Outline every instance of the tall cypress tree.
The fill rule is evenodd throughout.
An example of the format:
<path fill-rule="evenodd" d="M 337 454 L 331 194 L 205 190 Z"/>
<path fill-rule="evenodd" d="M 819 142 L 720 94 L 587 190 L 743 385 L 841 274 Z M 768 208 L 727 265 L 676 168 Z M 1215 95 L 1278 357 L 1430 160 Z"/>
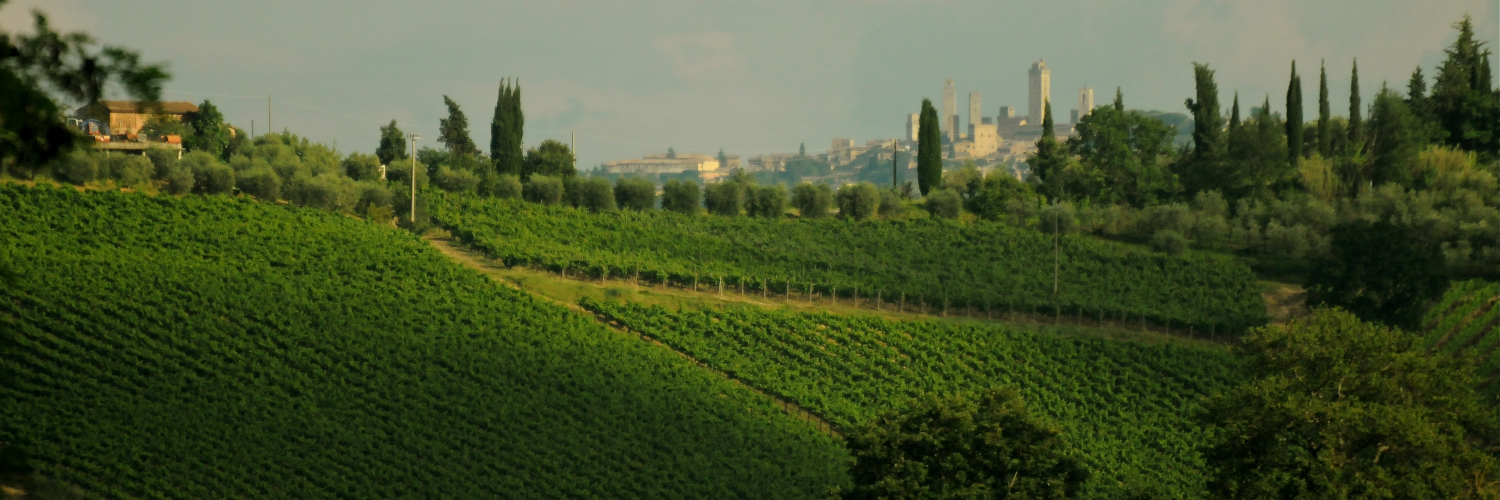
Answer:
<path fill-rule="evenodd" d="M 494 115 L 491 125 L 490 157 L 495 162 L 497 172 L 519 176 L 523 170 L 523 157 L 521 149 L 522 145 L 524 118 L 520 105 L 520 90 L 518 82 L 513 87 L 508 80 L 501 82 Z"/>
<path fill-rule="evenodd" d="M 1286 99 L 1287 107 L 1285 129 L 1287 140 L 1289 163 L 1295 167 L 1302 156 L 1303 131 L 1302 100 L 1300 79 L 1296 73 L 1295 60 L 1291 66 L 1291 74 Z"/>
<path fill-rule="evenodd" d="M 1124 112 L 1123 97 L 1122 92 L 1120 87 L 1117 87 L 1117 91 L 1112 106 L 1118 111 Z"/>
<path fill-rule="evenodd" d="M 1236 139 L 1240 131 L 1241 123 L 1240 106 L 1238 100 L 1238 93 L 1235 91 L 1231 107 L 1231 113 L 1227 128 L 1227 139 L 1225 143 L 1225 149 L 1231 162 L 1236 151 Z"/>
<path fill-rule="evenodd" d="M 1062 171 L 1066 159 L 1061 145 L 1056 141 L 1054 124 L 1050 110 L 1050 100 L 1044 102 L 1044 116 L 1042 126 L 1042 133 L 1037 143 L 1037 152 L 1027 159 L 1031 174 L 1041 185 L 1041 192 L 1055 202 L 1060 200 L 1063 194 L 1062 189 L 1063 182 Z M 1122 105 L 1117 95 L 1116 105 Z"/>
<path fill-rule="evenodd" d="M 1196 98 L 1184 101 L 1193 118 L 1193 137 L 1194 148 L 1190 157 L 1173 166 L 1189 192 L 1220 190 L 1230 181 L 1224 170 L 1223 153 L 1225 142 L 1223 138 L 1224 119 L 1221 113 L 1213 70 L 1206 64 L 1193 63 Z"/>
<path fill-rule="evenodd" d="M 1318 151 L 1324 158 L 1331 157 L 1333 140 L 1330 134 L 1330 106 L 1328 98 L 1328 88 L 1326 70 L 1326 66 L 1320 62 L 1319 116 L 1317 125 Z"/>
<path fill-rule="evenodd" d="M 1454 26 L 1458 31 L 1455 43 L 1445 50 L 1447 56 L 1435 75 L 1430 98 L 1432 114 L 1446 134 L 1445 143 L 1470 151 L 1483 151 L 1500 152 L 1500 110 L 1500 98 L 1491 87 L 1492 77 L 1488 60 L 1491 52 L 1483 47 L 1484 42 L 1475 40 L 1471 17 L 1467 15 Z"/>
<path fill-rule="evenodd" d="M 1356 155 L 1362 152 L 1364 147 L 1364 140 L 1362 116 L 1362 110 L 1357 63 L 1357 58 L 1353 65 L 1351 76 L 1351 87 L 1348 132 L 1349 139 L 1348 144 L 1350 155 Z"/>
<path fill-rule="evenodd" d="M 923 99 L 919 121 L 918 148 L 918 182 L 920 193 L 924 196 L 940 185 L 942 173 L 942 141 L 938 116 L 929 99 Z"/>

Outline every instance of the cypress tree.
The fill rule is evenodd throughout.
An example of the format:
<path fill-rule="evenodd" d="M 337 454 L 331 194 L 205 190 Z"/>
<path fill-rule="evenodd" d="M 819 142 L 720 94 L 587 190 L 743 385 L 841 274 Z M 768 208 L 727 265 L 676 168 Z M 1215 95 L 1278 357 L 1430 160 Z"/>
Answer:
<path fill-rule="evenodd" d="M 1117 91 L 1113 103 L 1113 107 L 1118 111 L 1124 112 L 1123 97 L 1122 92 L 1120 87 L 1117 87 Z"/>
<path fill-rule="evenodd" d="M 497 171 L 504 174 L 519 175 L 523 172 L 523 157 L 521 149 L 524 118 L 520 105 L 520 89 L 518 83 L 514 86 L 508 81 L 501 81 L 494 117 L 491 124 L 490 157 L 495 162 Z"/>
<path fill-rule="evenodd" d="M 1287 107 L 1285 129 L 1287 140 L 1289 163 L 1295 167 L 1298 163 L 1302 155 L 1303 131 L 1302 106 L 1300 79 L 1296 73 L 1295 60 L 1291 66 L 1291 73 L 1286 98 Z"/>
<path fill-rule="evenodd" d="M 1362 111 L 1357 64 L 1357 58 L 1353 65 L 1351 76 L 1351 87 L 1348 132 L 1349 151 L 1351 155 L 1356 155 L 1362 152 L 1364 143 L 1362 116 Z"/>
<path fill-rule="evenodd" d="M 1225 149 L 1231 160 L 1236 152 L 1235 141 L 1238 136 L 1241 125 L 1240 106 L 1238 100 L 1238 93 L 1235 91 L 1231 107 L 1231 113 L 1228 124 L 1228 139 L 1225 145 Z"/>
<path fill-rule="evenodd" d="M 1330 106 L 1328 98 L 1328 90 L 1326 70 L 1326 65 L 1320 63 L 1319 115 L 1317 126 L 1318 151 L 1324 158 L 1331 157 L 1333 140 L 1330 134 Z"/>
<path fill-rule="evenodd" d="M 1054 201 L 1061 201 L 1063 180 L 1061 170 L 1065 163 L 1062 155 L 1061 146 L 1056 141 L 1054 124 L 1050 110 L 1050 100 L 1044 102 L 1044 115 L 1041 136 L 1038 141 L 1036 154 L 1027 159 L 1031 174 L 1041 185 L 1040 191 Z M 1117 98 L 1117 104 L 1121 101 Z"/>
<path fill-rule="evenodd" d="M 1194 143 L 1194 157 L 1199 160 L 1212 160 L 1218 158 L 1223 143 L 1222 132 L 1224 125 L 1220 110 L 1213 70 L 1209 69 L 1208 65 L 1194 63 L 1194 71 L 1196 94 L 1196 99 L 1186 99 L 1186 107 L 1191 111 L 1194 122 L 1194 129 L 1192 135 Z"/>
<path fill-rule="evenodd" d="M 938 187 L 941 183 L 942 167 L 941 134 L 937 113 L 929 99 L 923 99 L 919 121 L 918 150 L 918 177 L 919 189 L 923 196 L 927 195 L 929 191 Z"/>

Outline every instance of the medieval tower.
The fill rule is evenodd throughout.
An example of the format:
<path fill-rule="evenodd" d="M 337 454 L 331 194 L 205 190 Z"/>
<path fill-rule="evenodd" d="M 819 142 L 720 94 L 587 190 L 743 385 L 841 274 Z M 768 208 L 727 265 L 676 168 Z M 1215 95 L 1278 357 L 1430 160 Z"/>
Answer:
<path fill-rule="evenodd" d="M 1027 121 L 1029 126 L 1040 126 L 1044 118 L 1044 104 L 1050 101 L 1050 72 L 1047 68 L 1044 59 L 1033 64 L 1029 72 L 1029 93 Z"/>
<path fill-rule="evenodd" d="M 958 140 L 960 135 L 958 127 L 956 100 L 956 91 L 953 79 L 947 79 L 944 84 L 943 95 L 943 107 L 941 119 L 941 129 L 945 131 L 949 141 L 953 142 Z"/>

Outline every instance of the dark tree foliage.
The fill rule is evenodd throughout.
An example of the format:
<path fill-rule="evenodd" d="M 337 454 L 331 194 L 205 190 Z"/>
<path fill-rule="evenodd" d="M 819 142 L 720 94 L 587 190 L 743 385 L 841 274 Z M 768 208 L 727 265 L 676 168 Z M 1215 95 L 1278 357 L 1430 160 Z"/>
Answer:
<path fill-rule="evenodd" d="M 1294 167 L 1298 164 L 1303 155 L 1302 147 L 1303 143 L 1303 114 L 1302 87 L 1300 79 L 1296 71 L 1295 60 L 1291 66 L 1291 74 L 1286 99 L 1285 131 L 1287 143 L 1288 162 Z"/>
<path fill-rule="evenodd" d="M 528 150 L 521 174 L 522 179 L 526 179 L 533 175 L 538 174 L 556 177 L 569 178 L 577 176 L 574 156 L 569 146 L 554 140 L 549 139 L 544 141 L 538 146 Z"/>
<path fill-rule="evenodd" d="M 745 191 L 744 186 L 738 183 L 729 181 L 723 181 L 707 184 L 704 191 L 704 205 L 710 214 L 732 217 L 740 215 L 745 203 Z"/>
<path fill-rule="evenodd" d="M 617 180 L 613 190 L 617 206 L 622 209 L 641 210 L 649 210 L 655 208 L 656 192 L 656 187 L 654 183 L 647 179 L 636 177 L 624 177 Z"/>
<path fill-rule="evenodd" d="M 1445 143 L 1462 149 L 1493 154 L 1500 153 L 1500 94 L 1493 89 L 1492 76 L 1489 62 L 1490 50 L 1484 47 L 1484 42 L 1475 40 L 1471 17 L 1465 15 L 1454 27 L 1458 32 L 1456 40 L 1446 51 L 1446 58 L 1438 69 L 1430 99 L 1433 112 L 1446 134 Z"/>
<path fill-rule="evenodd" d="M 522 176 L 524 159 L 522 149 L 524 117 L 521 107 L 519 82 L 512 83 L 507 80 L 500 83 L 494 116 L 491 125 L 490 158 L 495 162 L 498 173 Z"/>
<path fill-rule="evenodd" d="M 1495 414 L 1475 392 L 1477 377 L 1465 358 L 1430 355 L 1412 334 L 1365 322 L 1339 309 L 1326 309 L 1283 326 L 1263 327 L 1244 339 L 1254 379 L 1207 403 L 1201 414 L 1209 429 L 1204 455 L 1209 465 L 1209 489 L 1217 499 L 1369 498 L 1436 499 L 1486 498 L 1479 489 L 1488 488 L 1500 472 L 1491 450 L 1498 430 Z"/>
<path fill-rule="evenodd" d="M 1172 195 L 1177 191 L 1178 181 L 1168 167 L 1174 129 L 1159 119 L 1136 111 L 1120 111 L 1121 105 L 1102 107 L 1079 120 L 1076 135 L 1068 140 L 1064 149 L 1061 145 L 1047 145 L 1048 153 L 1039 148 L 1034 160 L 1033 175 L 1042 175 L 1044 181 L 1038 190 L 1042 192 L 1053 192 L 1053 202 L 1065 197 L 1144 206 Z M 1078 155 L 1079 161 L 1070 165 L 1070 155 Z M 1205 158 L 1211 164 L 1219 160 Z"/>
<path fill-rule="evenodd" d="M 930 193 L 923 204 L 924 209 L 930 213 L 933 217 L 948 219 L 957 219 L 960 215 L 964 200 L 961 195 L 951 189 L 940 189 Z"/>
<path fill-rule="evenodd" d="M 788 197 L 786 188 L 780 184 L 764 186 L 747 186 L 746 191 L 746 211 L 749 216 L 755 217 L 778 218 L 784 216 L 788 203 Z"/>
<path fill-rule="evenodd" d="M 1062 201 L 1063 193 L 1063 169 L 1067 164 L 1068 156 L 1061 145 L 1056 140 L 1049 100 L 1044 105 L 1042 133 L 1037 143 L 1037 152 L 1027 159 L 1030 174 L 1039 185 L 1038 191 L 1054 202 Z"/>
<path fill-rule="evenodd" d="M 1196 99 L 1187 99 L 1185 105 L 1192 114 L 1194 127 L 1192 133 L 1194 149 L 1178 168 L 1178 175 L 1189 193 L 1212 190 L 1221 190 L 1233 181 L 1231 172 L 1227 171 L 1224 150 L 1227 144 L 1223 137 L 1224 119 L 1221 114 L 1214 74 L 1207 64 L 1194 63 Z"/>
<path fill-rule="evenodd" d="M 592 212 L 612 211 L 617 209 L 613 188 L 608 181 L 602 178 L 572 178 L 566 184 L 568 188 L 570 201 L 573 206 L 586 209 Z"/>
<path fill-rule="evenodd" d="M 457 156 L 477 155 L 479 151 L 470 136 L 466 117 L 459 105 L 444 94 L 443 98 L 447 111 L 447 118 L 440 118 L 440 122 L 438 142 L 444 145 L 450 155 Z"/>
<path fill-rule="evenodd" d="M 1370 161 L 1366 178 L 1376 186 L 1389 183 L 1410 187 L 1417 181 L 1413 177 L 1419 153 L 1424 143 L 1425 129 L 1419 119 L 1415 117 L 1406 103 L 1392 91 L 1384 90 L 1376 96 L 1371 112 L 1369 128 L 1370 136 Z"/>
<path fill-rule="evenodd" d="M 1357 60 L 1355 60 L 1351 72 L 1351 85 L 1350 102 L 1348 122 L 1348 136 L 1349 152 L 1352 157 L 1364 151 L 1364 139 L 1362 117 L 1363 110 L 1360 96 Z"/>
<path fill-rule="evenodd" d="M 564 182 L 558 178 L 539 174 L 533 176 L 524 183 L 522 193 L 523 198 L 529 202 L 547 205 L 553 205 L 561 203 L 565 194 Z"/>
<path fill-rule="evenodd" d="M 825 184 L 815 184 L 808 182 L 803 182 L 796 185 L 792 191 L 791 205 L 797 209 L 801 217 L 808 218 L 821 218 L 827 216 L 832 204 L 833 195 L 831 189 Z"/>
<path fill-rule="evenodd" d="M 918 185 L 921 193 L 925 196 L 928 191 L 941 185 L 942 165 L 942 134 L 936 110 L 928 99 L 923 99 L 919 123 L 917 166 Z"/>
<path fill-rule="evenodd" d="M 394 118 L 389 125 L 380 127 L 380 140 L 375 153 L 381 164 L 390 165 L 395 161 L 407 159 L 405 134 L 398 127 Z"/>
<path fill-rule="evenodd" d="M 700 208 L 702 196 L 700 186 L 694 182 L 673 179 L 668 181 L 663 185 L 662 204 L 662 209 L 683 214 L 696 214 Z"/>
<path fill-rule="evenodd" d="M 1319 104 L 1319 112 L 1317 126 L 1317 150 L 1322 157 L 1327 158 L 1332 156 L 1332 146 L 1334 142 L 1331 133 L 1330 123 L 1331 115 L 1330 104 L 1328 98 L 1328 85 L 1326 67 L 1320 63 Z"/>
<path fill-rule="evenodd" d="M 89 104 L 98 102 L 103 96 L 106 85 L 118 85 L 129 95 L 143 102 L 145 113 L 159 100 L 162 84 L 170 77 L 160 66 L 142 64 L 137 53 L 117 46 L 107 45 L 99 47 L 92 37 L 83 32 L 61 33 L 51 30 L 48 19 L 40 12 L 34 12 L 34 34 L 20 35 L 0 31 L 0 169 L 13 167 L 26 173 L 66 153 L 78 144 L 79 137 L 62 122 L 60 109 L 49 93 L 56 92 L 74 101 Z M 7 2 L 0 0 L 0 9 Z"/>
<path fill-rule="evenodd" d="M 229 139 L 230 133 L 222 115 L 210 101 L 206 100 L 199 105 L 199 111 L 190 113 L 185 118 L 193 133 L 187 138 L 185 146 L 190 150 L 206 152 L 216 157 L 224 158 Z"/>
<path fill-rule="evenodd" d="M 1037 204 L 1037 196 L 1030 185 L 1003 173 L 992 173 L 985 177 L 979 188 L 964 203 L 967 210 L 982 218 L 989 220 L 1003 220 L 1013 207 L 1028 207 Z"/>
<path fill-rule="evenodd" d="M 879 190 L 871 183 L 852 183 L 841 186 L 836 195 L 836 201 L 839 207 L 840 216 L 855 220 L 862 220 L 873 218 L 877 213 L 880 202 Z"/>
<path fill-rule="evenodd" d="M 1314 265 L 1307 281 L 1308 304 L 1340 307 L 1364 319 L 1404 328 L 1415 328 L 1429 301 L 1439 296 L 1447 286 L 1443 256 L 1437 245 L 1427 241 L 1419 229 L 1384 221 L 1372 223 L 1360 220 L 1338 224 L 1331 231 L 1331 248 L 1329 254 Z"/>
<path fill-rule="evenodd" d="M 974 394 L 942 398 L 930 396 L 901 411 L 887 413 L 848 433 L 845 438 L 856 462 L 851 472 L 855 485 L 842 498 L 853 500 L 892 498 L 1058 499 L 1075 497 L 1090 476 L 1080 463 L 1065 454 L 1058 430 L 1030 415 L 1015 389 L 997 388 Z"/>

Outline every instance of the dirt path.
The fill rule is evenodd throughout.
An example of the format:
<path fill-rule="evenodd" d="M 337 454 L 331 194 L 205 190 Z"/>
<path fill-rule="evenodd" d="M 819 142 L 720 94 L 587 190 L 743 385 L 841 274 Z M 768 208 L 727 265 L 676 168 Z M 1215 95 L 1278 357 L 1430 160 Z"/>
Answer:
<path fill-rule="evenodd" d="M 557 300 L 540 293 L 532 293 L 532 295 L 563 306 L 588 316 L 618 332 L 630 335 L 657 346 L 667 349 L 709 371 L 723 378 L 772 400 L 778 408 L 790 415 L 811 423 L 819 430 L 834 436 L 841 435 L 838 428 L 820 416 L 807 410 L 788 400 L 761 389 L 713 368 L 705 363 L 646 334 L 634 331 L 617 322 L 582 308 L 576 304 Z M 527 292 L 523 279 L 520 284 L 505 266 L 496 264 L 491 260 L 467 251 L 448 237 L 424 237 L 430 244 L 454 261 L 488 276 L 501 284 Z M 735 302 L 752 302 L 746 299 Z"/>

